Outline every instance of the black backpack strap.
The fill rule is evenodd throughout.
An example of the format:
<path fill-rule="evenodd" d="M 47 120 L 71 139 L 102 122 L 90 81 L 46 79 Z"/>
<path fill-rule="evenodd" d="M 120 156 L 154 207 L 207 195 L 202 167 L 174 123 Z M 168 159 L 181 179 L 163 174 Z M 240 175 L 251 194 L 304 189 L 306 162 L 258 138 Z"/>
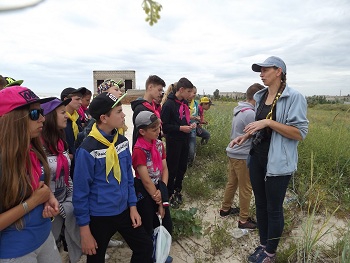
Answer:
<path fill-rule="evenodd" d="M 239 114 L 237 113 L 243 112 L 247 110 L 253 110 L 254 112 L 254 109 L 250 108 L 242 108 L 242 109 L 235 113 L 234 116 L 237 116 Z"/>

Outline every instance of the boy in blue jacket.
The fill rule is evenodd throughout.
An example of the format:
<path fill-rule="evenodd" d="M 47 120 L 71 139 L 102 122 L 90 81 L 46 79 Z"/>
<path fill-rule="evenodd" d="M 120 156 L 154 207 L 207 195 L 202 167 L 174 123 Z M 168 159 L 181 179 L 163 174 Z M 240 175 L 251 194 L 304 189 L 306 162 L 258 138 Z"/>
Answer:
<path fill-rule="evenodd" d="M 141 218 L 136 208 L 137 201 L 134 186 L 134 180 L 131 168 L 131 157 L 128 140 L 122 135 L 118 134 L 117 129 L 123 126 L 125 121 L 120 100 L 125 96 L 118 98 L 110 93 L 101 93 L 91 103 L 89 109 L 91 115 L 96 121 L 89 135 L 83 142 L 76 152 L 76 165 L 74 173 L 73 205 L 77 223 L 80 227 L 81 245 L 83 253 L 87 254 L 87 262 L 105 262 L 105 254 L 109 240 L 117 231 L 121 234 L 133 252 L 131 262 L 147 262 L 151 260 L 153 247 L 151 238 L 141 226 Z"/>

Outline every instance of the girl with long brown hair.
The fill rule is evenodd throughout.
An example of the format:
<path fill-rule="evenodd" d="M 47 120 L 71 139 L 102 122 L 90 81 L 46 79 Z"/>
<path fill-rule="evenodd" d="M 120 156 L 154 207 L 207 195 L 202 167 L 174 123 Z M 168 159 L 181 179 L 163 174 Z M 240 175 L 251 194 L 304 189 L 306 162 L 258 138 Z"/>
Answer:
<path fill-rule="evenodd" d="M 64 129 L 67 125 L 67 121 L 68 117 L 66 113 L 66 106 L 72 99 L 67 99 L 63 101 L 56 99 L 41 105 L 44 111 L 45 119 L 41 138 L 43 142 L 44 150 L 46 154 L 51 173 L 50 184 L 51 189 L 59 203 L 60 213 L 56 217 L 52 225 L 52 233 L 57 243 L 63 226 L 64 226 L 64 235 L 68 248 L 68 253 L 70 261 L 72 263 L 78 262 L 82 254 L 80 243 L 80 233 L 73 212 L 72 198 L 73 192 L 73 184 L 69 174 L 70 163 L 71 163 L 68 152 L 68 146 L 65 140 Z"/>
<path fill-rule="evenodd" d="M 0 143 L 1 147 L 0 156 L 0 216 L 1 220 L 0 245 L 0 262 L 7 262 L 9 258 L 13 262 L 61 262 L 51 231 L 51 219 L 58 214 L 58 202 L 48 187 L 50 173 L 45 154 L 39 137 L 45 120 L 40 103 L 51 100 L 51 98 L 41 100 L 29 88 L 14 86 L 0 90 Z"/>

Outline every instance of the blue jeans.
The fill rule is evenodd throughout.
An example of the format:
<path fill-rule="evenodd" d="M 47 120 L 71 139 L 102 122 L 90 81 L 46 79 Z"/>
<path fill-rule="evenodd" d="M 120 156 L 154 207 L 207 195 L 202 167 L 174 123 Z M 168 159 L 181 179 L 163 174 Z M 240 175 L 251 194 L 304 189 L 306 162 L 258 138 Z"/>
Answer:
<path fill-rule="evenodd" d="M 196 150 L 196 131 L 194 130 L 195 131 L 191 131 L 189 139 L 189 149 L 188 160 L 188 164 L 192 164 L 195 158 Z"/>
<path fill-rule="evenodd" d="M 291 175 L 271 176 L 266 176 L 267 158 L 267 152 L 255 150 L 250 159 L 249 167 L 251 183 L 255 197 L 256 213 L 261 245 L 265 245 L 267 253 L 275 253 L 281 236 L 283 231 L 284 225 L 283 203 L 289 181 L 290 181 Z"/>
<path fill-rule="evenodd" d="M 201 141 L 201 143 L 202 145 L 207 144 L 208 140 L 209 142 L 210 137 L 210 133 L 208 131 L 201 127 L 197 127 L 196 131 L 197 135 L 197 136 L 202 138 Z"/>

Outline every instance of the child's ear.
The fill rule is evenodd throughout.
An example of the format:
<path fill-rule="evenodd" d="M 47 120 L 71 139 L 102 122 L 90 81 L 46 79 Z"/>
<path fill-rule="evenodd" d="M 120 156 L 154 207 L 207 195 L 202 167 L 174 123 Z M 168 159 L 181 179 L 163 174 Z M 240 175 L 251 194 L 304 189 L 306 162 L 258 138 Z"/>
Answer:
<path fill-rule="evenodd" d="M 145 135 L 145 130 L 143 129 L 139 129 L 139 134 L 143 136 Z"/>
<path fill-rule="evenodd" d="M 107 115 L 103 114 L 101 115 L 100 116 L 100 120 L 102 123 L 106 123 L 106 116 Z"/>

